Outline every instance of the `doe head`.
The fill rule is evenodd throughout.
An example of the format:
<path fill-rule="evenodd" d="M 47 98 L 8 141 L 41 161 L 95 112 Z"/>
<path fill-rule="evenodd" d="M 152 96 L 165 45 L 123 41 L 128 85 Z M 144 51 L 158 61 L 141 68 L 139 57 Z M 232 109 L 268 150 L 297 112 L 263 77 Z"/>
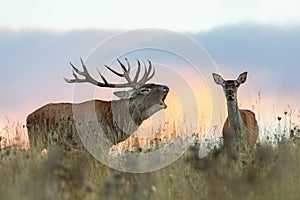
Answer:
<path fill-rule="evenodd" d="M 247 78 L 247 72 L 244 72 L 240 74 L 236 80 L 225 80 L 219 75 L 215 73 L 212 74 L 214 80 L 216 84 L 221 85 L 225 94 L 227 100 L 230 101 L 236 100 L 237 96 L 237 92 L 238 88 L 241 84 L 245 83 L 245 82 Z"/>

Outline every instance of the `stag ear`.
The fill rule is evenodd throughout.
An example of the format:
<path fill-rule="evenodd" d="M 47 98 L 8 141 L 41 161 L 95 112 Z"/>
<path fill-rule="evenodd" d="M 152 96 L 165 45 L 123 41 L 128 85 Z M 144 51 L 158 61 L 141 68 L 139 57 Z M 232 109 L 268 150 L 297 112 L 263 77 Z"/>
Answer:
<path fill-rule="evenodd" d="M 237 81 L 238 84 L 241 84 L 245 82 L 247 78 L 247 72 L 242 72 L 244 73 L 240 74 L 236 81 Z"/>
<path fill-rule="evenodd" d="M 221 85 L 224 83 L 224 79 L 219 75 L 215 73 L 212 73 L 212 75 L 216 84 Z"/>
<path fill-rule="evenodd" d="M 113 94 L 122 99 L 128 99 L 134 97 L 136 92 L 136 89 L 131 89 L 133 90 L 125 91 L 117 91 L 113 93 Z"/>

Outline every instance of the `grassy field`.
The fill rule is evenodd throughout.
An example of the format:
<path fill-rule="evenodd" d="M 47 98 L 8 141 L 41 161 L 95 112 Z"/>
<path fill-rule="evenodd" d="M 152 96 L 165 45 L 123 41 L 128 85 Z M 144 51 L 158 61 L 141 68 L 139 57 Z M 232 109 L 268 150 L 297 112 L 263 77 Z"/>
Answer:
<path fill-rule="evenodd" d="M 253 152 L 247 155 L 232 156 L 223 152 L 219 153 L 212 152 L 204 158 L 199 158 L 199 143 L 193 146 L 179 159 L 167 167 L 157 171 L 148 173 L 134 174 L 121 172 L 108 168 L 96 160 L 86 151 L 64 151 L 55 146 L 49 146 L 45 154 L 41 152 L 42 146 L 31 147 L 27 150 L 23 150 L 16 146 L 3 148 L 0 152 L 0 170 L 1 174 L 0 185 L 0 199 L 20 199 L 24 200 L 47 199 L 172 199 L 283 199 L 298 199 L 300 195 L 300 125 L 295 123 L 289 128 L 275 129 L 274 135 L 276 146 L 272 140 L 257 145 Z"/>

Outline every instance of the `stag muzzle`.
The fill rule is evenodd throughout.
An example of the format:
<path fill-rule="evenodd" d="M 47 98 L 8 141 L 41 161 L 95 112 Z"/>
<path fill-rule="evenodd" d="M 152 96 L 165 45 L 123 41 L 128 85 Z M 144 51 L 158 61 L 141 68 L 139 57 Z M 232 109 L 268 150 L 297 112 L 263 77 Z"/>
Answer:
<path fill-rule="evenodd" d="M 164 109 L 168 108 L 167 107 L 167 106 L 164 101 L 165 100 L 167 95 L 169 91 L 169 88 L 166 86 L 162 86 L 162 95 L 160 101 L 160 106 Z"/>

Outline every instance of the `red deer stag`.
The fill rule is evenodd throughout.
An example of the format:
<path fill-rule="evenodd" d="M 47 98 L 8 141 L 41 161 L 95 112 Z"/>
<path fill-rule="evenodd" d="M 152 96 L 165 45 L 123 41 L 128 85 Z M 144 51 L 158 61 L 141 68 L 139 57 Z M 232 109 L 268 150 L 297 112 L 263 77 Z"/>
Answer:
<path fill-rule="evenodd" d="M 94 106 L 94 110 L 99 124 L 108 140 L 114 145 L 128 138 L 142 123 L 145 120 L 155 113 L 162 109 L 168 108 L 164 101 L 169 91 L 168 87 L 164 85 L 159 85 L 151 83 L 146 84 L 154 75 L 156 71 L 149 60 L 149 68 L 144 63 L 144 73 L 140 78 L 141 64 L 137 59 L 138 67 L 133 80 L 130 76 L 130 64 L 126 58 L 128 68 L 118 60 L 118 61 L 124 73 L 120 73 L 105 65 L 109 71 L 118 76 L 125 79 L 128 83 L 121 83 L 117 84 L 109 83 L 103 75 L 98 71 L 101 78 L 102 82 L 97 81 L 91 76 L 82 60 L 81 61 L 83 71 L 81 71 L 71 63 L 74 79 L 68 79 L 64 78 L 67 83 L 90 83 L 99 87 L 112 88 L 132 88 L 131 90 L 125 91 L 118 91 L 113 93 L 121 99 L 111 101 L 93 100 L 77 104 L 67 103 L 51 103 L 42 107 L 30 114 L 27 118 L 27 125 L 29 136 L 31 143 L 36 144 L 38 139 L 46 144 L 54 140 L 59 144 L 75 147 L 81 143 L 78 137 L 78 132 L 75 125 L 76 120 L 73 115 L 72 109 L 75 105 L 77 110 L 83 118 L 88 118 L 89 106 Z M 85 78 L 78 78 L 79 75 Z"/>
<path fill-rule="evenodd" d="M 249 110 L 242 110 L 238 108 L 237 95 L 238 87 L 246 81 L 247 76 L 247 72 L 243 72 L 245 73 L 240 74 L 236 80 L 225 80 L 219 75 L 214 73 L 212 74 L 214 79 L 215 83 L 222 86 L 224 91 L 227 102 L 228 116 L 224 124 L 222 132 L 223 136 L 224 144 L 224 148 L 228 147 L 231 149 L 236 148 L 239 150 L 251 150 L 254 146 L 257 140 L 259 130 L 257 122 L 255 118 L 255 114 Z"/>

